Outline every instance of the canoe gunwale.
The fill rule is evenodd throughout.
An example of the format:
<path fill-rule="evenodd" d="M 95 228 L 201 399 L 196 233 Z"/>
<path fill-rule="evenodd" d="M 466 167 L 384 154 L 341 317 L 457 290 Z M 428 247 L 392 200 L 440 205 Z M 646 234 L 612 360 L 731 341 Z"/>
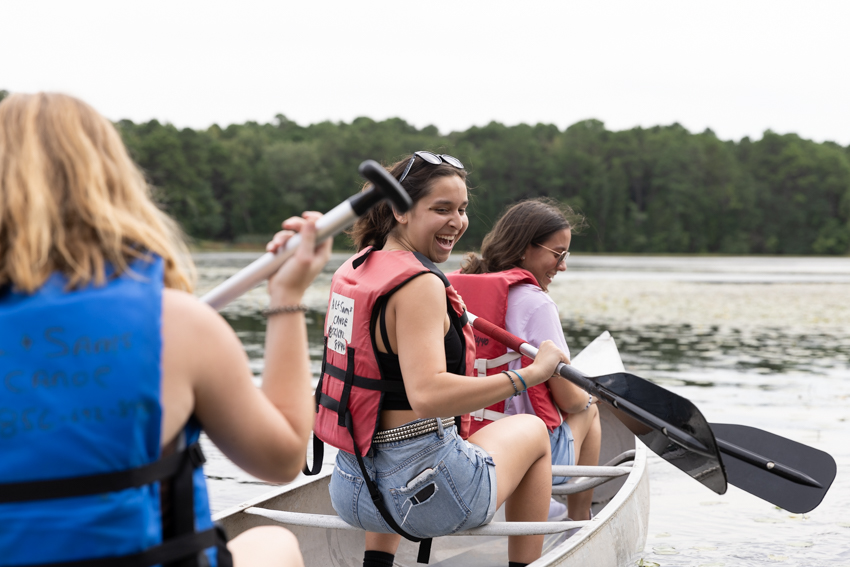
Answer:
<path fill-rule="evenodd" d="M 586 525 L 564 542 L 545 553 L 528 567 L 547 567 L 561 565 L 621 565 L 632 564 L 635 556 L 640 553 L 645 545 L 648 519 L 649 481 L 647 466 L 647 448 L 635 437 L 635 454 L 634 463 L 624 484 L 610 501 Z M 588 553 L 591 541 L 607 535 L 615 538 L 630 528 L 634 530 L 633 534 L 637 544 L 634 549 L 621 550 L 630 557 L 624 558 L 619 556 L 617 561 L 613 562 L 609 559 L 601 560 L 595 552 Z M 630 509 L 637 513 L 631 515 L 627 513 Z"/>

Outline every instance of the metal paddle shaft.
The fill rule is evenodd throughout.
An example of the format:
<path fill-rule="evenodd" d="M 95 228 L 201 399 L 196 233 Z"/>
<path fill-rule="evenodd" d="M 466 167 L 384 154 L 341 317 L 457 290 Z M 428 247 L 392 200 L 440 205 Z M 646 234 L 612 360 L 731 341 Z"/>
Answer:
<path fill-rule="evenodd" d="M 752 427 L 728 424 L 708 424 L 699 411 L 690 401 L 632 374 L 617 372 L 590 378 L 574 367 L 561 363 L 557 368 L 557 373 L 612 406 L 614 414 L 654 452 L 708 487 L 721 494 L 725 492 L 727 482 L 784 509 L 796 513 L 805 513 L 818 506 L 833 482 L 837 469 L 834 459 L 827 453 L 768 432 Z M 530 358 L 536 357 L 537 349 L 523 340 L 484 320 L 468 314 L 474 328 Z M 718 451 L 723 453 L 722 461 Z"/>
<path fill-rule="evenodd" d="M 777 435 L 755 428 L 741 425 L 712 423 L 711 427 L 717 437 L 729 483 L 793 513 L 807 513 L 820 504 L 838 472 L 835 460 L 827 453 Z M 777 456 L 781 458 L 768 457 L 768 455 Z M 735 440 L 729 442 L 722 439 Z"/>
<path fill-rule="evenodd" d="M 621 372 L 592 379 L 570 365 L 560 363 L 556 370 L 558 374 L 611 406 L 614 414 L 648 447 L 658 455 L 718 494 L 726 493 L 727 482 L 718 448 L 710 426 L 700 412 L 690 401 L 648 381 L 628 373 Z M 467 313 L 475 330 L 491 337 L 515 351 L 533 359 L 537 354 L 538 349 L 521 339 L 483 319 Z"/>
<path fill-rule="evenodd" d="M 396 210 L 403 212 L 412 207 L 412 201 L 400 184 L 379 164 L 371 159 L 360 164 L 359 171 L 362 176 L 372 183 L 373 187 L 351 197 L 328 212 L 316 222 L 317 243 L 335 235 L 350 227 L 355 221 L 373 206 L 384 199 L 389 199 Z M 248 266 L 203 296 L 200 300 L 219 310 L 238 297 L 269 278 L 295 251 L 301 241 L 301 236 L 296 234 L 277 253 L 266 253 Z"/>

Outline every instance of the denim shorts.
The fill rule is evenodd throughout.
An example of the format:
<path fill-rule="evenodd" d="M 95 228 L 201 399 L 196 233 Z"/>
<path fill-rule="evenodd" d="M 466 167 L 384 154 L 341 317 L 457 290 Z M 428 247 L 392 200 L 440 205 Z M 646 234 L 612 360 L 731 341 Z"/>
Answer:
<path fill-rule="evenodd" d="M 563 465 L 570 466 L 575 465 L 576 460 L 575 456 L 574 439 L 569 426 L 565 420 L 561 425 L 549 434 L 550 440 L 552 461 L 553 465 Z M 553 477 L 553 485 L 557 485 L 566 483 L 570 477 Z"/>
<path fill-rule="evenodd" d="M 403 530 L 415 537 L 436 537 L 479 526 L 491 521 L 496 511 L 496 482 L 494 461 L 484 450 L 460 438 L 455 426 L 409 439 L 375 444 L 363 459 L 368 474 L 376 483 L 391 516 Z M 371 532 L 393 533 L 374 506 L 355 456 L 339 450 L 330 484 L 330 495 L 333 506 L 341 518 L 349 524 Z"/>

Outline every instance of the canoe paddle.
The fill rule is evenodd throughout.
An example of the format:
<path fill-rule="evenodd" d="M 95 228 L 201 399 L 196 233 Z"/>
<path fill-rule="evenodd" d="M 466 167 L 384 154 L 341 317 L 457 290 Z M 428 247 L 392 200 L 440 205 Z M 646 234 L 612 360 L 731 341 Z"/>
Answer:
<path fill-rule="evenodd" d="M 837 468 L 834 459 L 827 453 L 752 427 L 724 424 L 709 425 L 697 407 L 686 399 L 644 379 L 626 372 L 619 372 L 591 378 L 569 364 L 560 363 L 555 372 L 611 406 L 614 414 L 652 451 L 718 494 L 724 494 L 729 483 L 769 502 L 794 513 L 806 513 L 819 505 L 835 477 Z M 537 349 L 525 341 L 483 319 L 467 313 L 473 328 L 529 358 L 535 358 Z M 781 455 L 782 461 L 770 455 Z"/>
<path fill-rule="evenodd" d="M 400 212 L 406 211 L 413 205 L 410 197 L 397 181 L 379 164 L 372 160 L 365 160 L 359 167 L 358 171 L 366 179 L 372 183 L 372 187 L 349 198 L 338 205 L 319 219 L 316 224 L 317 234 L 317 244 L 352 226 L 357 219 L 379 202 L 385 199 L 389 199 L 393 207 Z M 203 296 L 200 300 L 219 310 L 238 297 L 268 278 L 289 258 L 293 255 L 301 240 L 301 236 L 297 234 L 287 241 L 286 245 L 275 253 L 266 253 L 233 276 Z"/>

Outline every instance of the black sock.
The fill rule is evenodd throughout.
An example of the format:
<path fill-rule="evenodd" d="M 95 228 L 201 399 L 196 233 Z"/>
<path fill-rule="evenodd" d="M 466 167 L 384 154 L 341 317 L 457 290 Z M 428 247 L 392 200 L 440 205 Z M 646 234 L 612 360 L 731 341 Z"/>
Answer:
<path fill-rule="evenodd" d="M 525 567 L 529 564 L 527 563 L 523 563 L 519 562 L 509 561 L 508 567 Z"/>
<path fill-rule="evenodd" d="M 394 554 L 373 550 L 366 550 L 364 556 L 363 567 L 393 567 Z"/>

